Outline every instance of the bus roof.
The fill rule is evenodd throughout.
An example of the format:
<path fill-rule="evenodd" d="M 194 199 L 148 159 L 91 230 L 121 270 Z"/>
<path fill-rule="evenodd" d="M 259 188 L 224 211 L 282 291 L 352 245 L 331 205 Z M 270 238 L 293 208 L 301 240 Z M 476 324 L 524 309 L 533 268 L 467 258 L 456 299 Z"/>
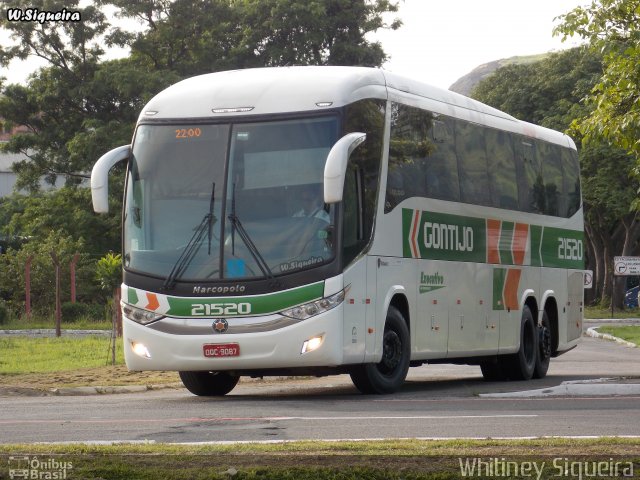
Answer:
<path fill-rule="evenodd" d="M 430 100 L 429 104 L 441 104 L 455 110 L 459 108 L 468 112 L 484 114 L 488 123 L 500 128 L 575 148 L 572 140 L 567 136 L 555 131 L 520 121 L 501 111 L 462 95 L 379 69 L 362 67 L 322 66 L 298 66 L 294 67 L 276 67 L 226 71 L 196 76 L 177 83 L 160 92 L 142 110 L 139 121 L 155 119 L 164 120 L 212 119 L 226 117 L 312 111 L 338 107 L 366 98 L 387 99 L 391 90 Z"/>

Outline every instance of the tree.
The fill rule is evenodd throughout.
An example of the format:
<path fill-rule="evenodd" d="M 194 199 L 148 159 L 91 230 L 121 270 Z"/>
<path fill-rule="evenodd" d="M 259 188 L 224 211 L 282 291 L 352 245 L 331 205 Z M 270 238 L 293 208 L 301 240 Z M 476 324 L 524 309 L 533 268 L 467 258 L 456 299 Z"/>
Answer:
<path fill-rule="evenodd" d="M 116 198 L 112 198 L 111 213 L 104 216 L 93 214 L 91 206 L 91 195 L 89 190 L 66 187 L 60 190 L 30 195 L 15 194 L 0 201 L 0 220 L 4 220 L 1 224 L 0 233 L 12 238 L 18 236 L 27 237 L 33 242 L 44 242 L 51 231 L 83 242 L 85 252 L 95 255 L 101 255 L 108 250 L 120 250 L 120 201 Z"/>
<path fill-rule="evenodd" d="M 83 113 L 88 109 L 81 91 L 93 77 L 103 50 L 99 43 L 100 37 L 108 27 L 104 14 L 94 6 L 79 8 L 78 1 L 62 2 L 47 0 L 37 0 L 30 5 L 40 11 L 57 11 L 63 8 L 80 12 L 82 22 L 24 22 L 10 21 L 4 14 L 0 19 L 0 26 L 9 31 L 15 41 L 14 45 L 0 48 L 0 64 L 5 66 L 14 58 L 25 59 L 31 55 L 45 59 L 51 67 L 42 70 L 40 75 L 32 79 L 30 88 L 17 85 L 10 85 L 4 89 L 0 104 L 0 115 L 11 124 L 26 125 L 30 133 L 15 136 L 3 149 L 12 152 L 21 152 L 30 158 L 30 164 L 38 170 L 37 176 L 31 175 L 27 163 L 19 165 L 19 187 L 37 188 L 39 176 L 45 174 L 53 184 L 58 173 L 76 178 L 80 171 L 69 164 L 67 144 L 72 137 L 72 131 L 82 128 Z M 21 2 L 3 0 L 6 8 L 21 7 Z"/>
<path fill-rule="evenodd" d="M 105 152 L 116 146 L 129 143 L 137 115 L 145 103 L 159 90 L 179 79 L 175 74 L 148 73 L 138 67 L 131 60 L 123 59 L 78 67 L 92 70 L 80 80 L 75 70 L 67 71 L 56 66 L 44 68 L 31 78 L 27 85 L 10 85 L 6 87 L 0 100 L 0 115 L 10 122 L 27 126 L 30 132 L 13 136 L 2 149 L 9 152 L 21 153 L 29 159 L 18 163 L 13 167 L 18 175 L 17 187 L 27 189 L 33 192 L 39 190 L 40 179 L 43 174 L 52 185 L 60 174 L 65 177 L 68 185 L 77 185 L 88 176 L 94 162 Z"/>
<path fill-rule="evenodd" d="M 119 304 L 121 296 L 120 289 L 120 285 L 122 281 L 122 258 L 120 254 L 114 254 L 111 251 L 99 259 L 96 265 L 95 278 L 99 283 L 102 289 L 107 291 L 112 294 L 111 308 L 113 325 L 113 330 L 118 336 L 122 336 L 122 321 Z M 115 354 L 112 359 L 115 363 Z"/>
<path fill-rule="evenodd" d="M 36 312 L 46 315 L 52 312 L 55 306 L 55 272 L 51 256 L 52 250 L 56 254 L 60 262 L 63 279 L 69 279 L 69 263 L 74 255 L 85 250 L 84 242 L 80 241 L 55 231 L 50 231 L 39 241 L 29 241 L 19 250 L 9 249 L 8 253 L 0 256 L 0 296 L 15 313 L 23 312 L 25 303 L 25 265 L 27 257 L 32 256 L 31 271 L 31 294 L 32 306 Z M 100 299 L 99 290 L 93 280 L 95 269 L 95 261 L 89 254 L 82 254 L 77 266 L 77 284 L 81 287 L 77 294 L 80 301 L 94 302 Z M 63 301 L 69 298 L 69 281 L 61 281 Z"/>
<path fill-rule="evenodd" d="M 574 119 L 587 114 L 589 110 L 581 101 L 599 80 L 602 74 L 602 57 L 596 52 L 589 51 L 583 48 L 576 48 L 561 52 L 547 55 L 543 60 L 529 64 L 513 64 L 500 68 L 477 85 L 472 92 L 472 97 L 502 110 L 520 119 L 550 128 L 562 131 L 568 130 Z"/>
<path fill-rule="evenodd" d="M 634 155 L 635 159 L 640 161 L 640 0 L 593 0 L 590 6 L 577 8 L 559 18 L 564 22 L 555 29 L 556 34 L 561 35 L 565 39 L 576 34 L 588 41 L 592 50 L 604 52 L 604 73 L 601 79 L 586 98 L 587 102 L 592 108 L 589 114 L 576 122 L 576 126 L 584 133 L 587 139 L 594 137 L 603 137 Z"/>
<path fill-rule="evenodd" d="M 380 45 L 366 40 L 365 35 L 380 28 L 398 28 L 401 23 L 397 20 L 388 25 L 383 22 L 383 13 L 397 11 L 397 5 L 387 0 L 311 0 L 143 0 L 136 2 L 121 0 L 99 0 L 84 8 L 76 1 L 35 0 L 30 6 L 42 11 L 66 9 L 81 12 L 82 22 L 11 22 L 5 17 L 0 18 L 0 26 L 11 33 L 15 45 L 0 48 L 0 64 L 5 65 L 12 59 L 37 56 L 46 60 L 49 65 L 31 77 L 27 85 L 9 85 L 4 87 L 0 99 L 0 114 L 10 124 L 26 125 L 30 132 L 14 136 L 4 147 L 4 151 L 23 153 L 29 159 L 14 166 L 19 177 L 17 187 L 37 191 L 42 174 L 52 183 L 60 174 L 67 178 L 67 184 L 74 185 L 87 178 L 92 165 L 101 154 L 118 145 L 129 143 L 137 115 L 145 103 L 157 92 L 184 77 L 232 68 L 296 64 L 380 65 L 386 57 Z M 145 29 L 137 34 L 111 25 L 100 8 L 115 5 L 119 16 L 141 20 Z M 127 45 L 131 47 L 131 57 L 103 62 L 103 45 Z M 20 7 L 19 1 L 3 0 L 5 7 Z"/>
<path fill-rule="evenodd" d="M 184 77 L 226 69 L 293 64 L 331 64 L 380 66 L 386 57 L 381 46 L 366 39 L 366 34 L 381 28 L 399 28 L 400 21 L 384 24 L 382 14 L 397 11 L 397 4 L 387 0 L 144 0 L 134 2 L 122 0 L 97 0 L 89 5 L 78 1 L 35 0 L 28 6 L 42 11 L 79 11 L 81 22 L 12 22 L 5 16 L 0 17 L 0 26 L 11 34 L 14 44 L 0 47 L 0 65 L 6 66 L 12 59 L 36 56 L 46 60 L 47 65 L 31 76 L 26 85 L 5 85 L 0 92 L 0 115 L 10 125 L 25 125 L 29 132 L 16 135 L 2 147 L 4 151 L 22 153 L 28 159 L 13 166 L 18 175 L 17 188 L 30 190 L 31 196 L 17 195 L 0 203 L 1 234 L 31 238 L 19 255 L 14 251 L 0 260 L 0 293 L 16 305 L 20 303 L 22 288 L 17 282 L 22 277 L 20 263 L 29 252 L 36 252 L 44 273 L 49 252 L 37 250 L 40 245 L 68 244 L 70 250 L 82 248 L 93 255 L 119 250 L 120 219 L 118 215 L 124 171 L 121 165 L 110 181 L 121 188 L 110 188 L 111 215 L 98 217 L 92 213 L 88 190 L 75 188 L 85 182 L 94 163 L 103 153 L 118 145 L 129 144 L 138 113 L 153 95 Z M 114 5 L 119 16 L 142 20 L 144 31 L 132 32 L 113 26 L 100 8 Z M 104 45 L 131 46 L 131 55 L 124 59 L 104 61 Z M 39 194 L 41 176 L 53 184 L 58 176 L 66 177 L 67 188 L 55 193 Z M 0 0 L 5 8 L 22 6 L 17 0 Z"/>
<path fill-rule="evenodd" d="M 120 16 L 139 20 L 146 28 L 143 32 L 135 33 L 117 30 L 110 35 L 111 41 L 130 45 L 133 57 L 155 69 L 175 71 L 182 76 L 187 76 L 235 68 L 296 65 L 347 65 L 380 66 L 387 58 L 380 44 L 366 39 L 366 35 L 381 28 L 397 29 L 402 23 L 397 19 L 388 24 L 383 20 L 383 14 L 398 11 L 398 5 L 388 0 L 179 0 L 148 0 L 137 2 L 122 0 L 102 0 L 103 6 L 108 4 L 118 6 Z"/>
<path fill-rule="evenodd" d="M 588 256 L 588 267 L 595 272 L 594 288 L 587 293 L 592 295 L 591 300 L 605 301 L 611 297 L 611 269 L 614 255 L 631 255 L 638 252 L 638 242 L 640 238 L 640 218 L 631 208 L 640 184 L 631 174 L 634 166 L 634 159 L 619 148 L 613 147 L 593 136 L 583 142 L 581 132 L 573 130 L 571 134 L 576 138 L 580 151 L 583 202 Z M 480 82 L 472 94 L 475 98 L 507 112 L 520 119 L 562 131 L 568 130 L 575 119 L 588 116 L 592 106 L 581 101 L 600 80 L 602 73 L 602 55 L 584 47 L 550 55 L 538 63 L 526 65 L 512 65 L 499 69 L 491 76 Z M 615 296 L 617 306 L 621 309 L 624 286 L 621 282 Z"/>
<path fill-rule="evenodd" d="M 137 20 L 145 28 L 138 32 L 132 32 L 115 26 L 108 37 L 111 43 L 130 46 L 132 54 L 131 58 L 148 70 L 172 72 L 182 78 L 204 73 L 243 67 L 246 48 L 241 41 L 242 21 L 234 7 L 235 3 L 228 0 L 146 0 L 135 2 L 124 0 L 99 0 L 98 4 L 116 6 L 118 17 Z"/>
<path fill-rule="evenodd" d="M 238 3 L 244 27 L 242 34 L 243 43 L 251 47 L 249 61 L 252 66 L 307 65 L 345 65 L 380 66 L 387 58 L 380 44 L 366 40 L 366 35 L 381 28 L 397 29 L 402 23 L 397 19 L 389 24 L 384 23 L 382 15 L 387 12 L 396 12 L 398 8 L 397 4 L 384 0 L 367 1 L 363 0 L 318 0 L 302 1 L 280 0 L 245 0 Z"/>

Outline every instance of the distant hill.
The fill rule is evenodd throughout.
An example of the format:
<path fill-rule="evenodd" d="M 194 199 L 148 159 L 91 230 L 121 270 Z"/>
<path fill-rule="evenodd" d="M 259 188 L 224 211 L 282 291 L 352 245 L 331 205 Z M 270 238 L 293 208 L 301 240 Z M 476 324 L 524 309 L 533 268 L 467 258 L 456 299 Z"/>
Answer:
<path fill-rule="evenodd" d="M 542 60 L 550 55 L 550 53 L 527 56 L 517 56 L 505 59 L 498 60 L 483 64 L 477 67 L 472 71 L 459 79 L 449 87 L 449 90 L 469 97 L 472 90 L 479 82 L 499 68 L 505 66 L 513 64 L 525 64 L 534 63 Z"/>

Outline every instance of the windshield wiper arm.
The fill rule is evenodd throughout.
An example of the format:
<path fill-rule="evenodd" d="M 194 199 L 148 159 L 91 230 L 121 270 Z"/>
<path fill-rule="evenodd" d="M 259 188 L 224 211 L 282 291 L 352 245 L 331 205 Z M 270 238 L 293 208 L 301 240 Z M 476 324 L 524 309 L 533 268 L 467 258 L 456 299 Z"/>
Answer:
<path fill-rule="evenodd" d="M 267 263 L 243 226 L 240 220 L 236 214 L 235 201 L 235 183 L 233 183 L 231 212 L 227 217 L 231 223 L 232 231 L 232 255 L 235 255 L 235 231 L 237 230 L 241 238 L 265 277 L 270 278 L 275 278 Z"/>
<path fill-rule="evenodd" d="M 162 286 L 162 290 L 170 290 L 174 288 L 177 280 L 182 276 L 189 266 L 193 258 L 200 248 L 205 232 L 208 231 L 209 251 L 209 256 L 211 249 L 211 233 L 213 221 L 214 198 L 215 190 L 215 183 L 214 181 L 210 201 L 209 212 L 205 215 L 200 223 L 196 228 L 193 235 L 185 247 L 182 253 L 174 265 Z"/>
<path fill-rule="evenodd" d="M 209 209 L 208 230 L 208 255 L 211 255 L 211 244 L 212 236 L 213 216 L 215 200 L 215 181 L 212 184 L 212 191 L 210 199 Z"/>

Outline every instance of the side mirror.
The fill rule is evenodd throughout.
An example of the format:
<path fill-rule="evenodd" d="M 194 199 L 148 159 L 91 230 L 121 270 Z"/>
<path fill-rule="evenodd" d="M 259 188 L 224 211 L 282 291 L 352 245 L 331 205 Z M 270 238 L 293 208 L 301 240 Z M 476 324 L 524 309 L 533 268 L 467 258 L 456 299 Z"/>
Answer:
<path fill-rule="evenodd" d="M 96 213 L 108 213 L 109 209 L 108 200 L 108 175 L 111 168 L 117 163 L 128 159 L 131 151 L 130 145 L 124 145 L 116 148 L 108 152 L 98 159 L 92 170 L 91 177 L 91 188 L 93 208 Z"/>
<path fill-rule="evenodd" d="M 340 202 L 342 199 L 346 170 L 349 157 L 354 150 L 366 139 L 366 134 L 361 132 L 354 132 L 345 135 L 334 144 L 327 157 L 324 172 L 324 202 L 328 204 Z"/>

